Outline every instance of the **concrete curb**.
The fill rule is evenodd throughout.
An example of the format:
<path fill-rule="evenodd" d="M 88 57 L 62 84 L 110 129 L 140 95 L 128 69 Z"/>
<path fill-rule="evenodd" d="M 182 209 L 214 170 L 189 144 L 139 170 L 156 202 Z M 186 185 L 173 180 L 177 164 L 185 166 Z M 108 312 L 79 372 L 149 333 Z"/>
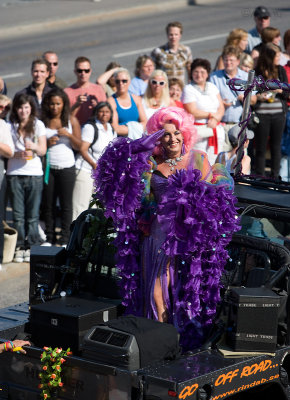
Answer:
<path fill-rule="evenodd" d="M 69 16 L 65 18 L 60 17 L 52 20 L 45 20 L 28 24 L 19 25 L 12 28 L 7 27 L 0 29 L 0 37 L 18 37 L 24 34 L 28 34 L 46 30 L 53 28 L 60 29 L 70 28 L 72 25 L 91 24 L 109 20 L 121 19 L 126 18 L 129 16 L 135 17 L 144 14 L 148 14 L 165 10 L 172 10 L 188 6 L 188 0 L 177 0 L 174 2 L 165 2 L 157 4 L 151 4 L 133 7 L 129 7 L 124 9 L 118 9 L 111 11 L 104 11 L 93 13 L 88 13 L 75 16 Z"/>

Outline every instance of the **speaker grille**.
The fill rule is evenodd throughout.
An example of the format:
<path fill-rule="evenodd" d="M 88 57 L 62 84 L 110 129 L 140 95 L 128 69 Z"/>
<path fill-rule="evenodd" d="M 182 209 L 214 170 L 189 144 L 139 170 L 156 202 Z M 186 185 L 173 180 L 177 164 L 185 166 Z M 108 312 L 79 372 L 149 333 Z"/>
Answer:
<path fill-rule="evenodd" d="M 103 343 L 107 343 L 108 340 L 111 335 L 111 332 L 109 331 L 103 330 L 105 329 L 96 328 L 92 336 L 91 336 L 90 340 Z"/>
<path fill-rule="evenodd" d="M 128 335 L 115 332 L 114 331 L 108 342 L 108 344 L 120 347 L 125 347 L 127 343 L 129 335 L 128 337 Z"/>
<path fill-rule="evenodd" d="M 100 343 L 104 343 L 115 346 L 120 347 L 125 347 L 128 341 L 129 335 L 123 334 L 122 333 L 109 331 L 101 328 L 96 328 L 93 334 L 90 338 L 91 341 L 99 342 Z"/>

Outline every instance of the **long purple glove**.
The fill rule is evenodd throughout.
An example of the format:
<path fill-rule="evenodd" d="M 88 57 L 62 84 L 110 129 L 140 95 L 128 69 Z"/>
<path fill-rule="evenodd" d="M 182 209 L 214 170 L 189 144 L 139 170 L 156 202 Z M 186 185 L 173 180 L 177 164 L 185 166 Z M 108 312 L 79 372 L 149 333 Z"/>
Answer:
<path fill-rule="evenodd" d="M 138 139 L 131 142 L 130 141 L 131 153 L 134 154 L 145 152 L 152 150 L 155 146 L 157 141 L 164 135 L 165 131 L 166 130 L 162 129 L 153 134 L 144 136 L 139 139 Z"/>

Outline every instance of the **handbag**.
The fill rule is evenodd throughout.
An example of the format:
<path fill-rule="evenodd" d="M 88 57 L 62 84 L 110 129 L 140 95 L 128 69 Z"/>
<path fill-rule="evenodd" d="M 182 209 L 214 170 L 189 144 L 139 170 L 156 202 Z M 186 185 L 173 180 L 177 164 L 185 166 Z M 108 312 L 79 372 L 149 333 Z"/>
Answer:
<path fill-rule="evenodd" d="M 201 124 L 195 123 L 197 130 L 198 138 L 202 139 L 207 138 L 214 136 L 214 133 L 212 128 L 210 128 L 205 124 Z"/>
<path fill-rule="evenodd" d="M 12 262 L 14 255 L 16 247 L 17 241 L 17 237 L 18 235 L 17 230 L 11 227 L 4 221 L 2 221 L 4 229 L 4 238 L 3 259 L 3 264 L 6 263 Z"/>
<path fill-rule="evenodd" d="M 248 129 L 251 130 L 255 130 L 255 129 L 258 125 L 260 122 L 260 120 L 257 114 L 253 109 L 251 112 L 251 113 L 247 126 Z M 241 123 L 242 119 L 242 114 L 239 120 Z"/>

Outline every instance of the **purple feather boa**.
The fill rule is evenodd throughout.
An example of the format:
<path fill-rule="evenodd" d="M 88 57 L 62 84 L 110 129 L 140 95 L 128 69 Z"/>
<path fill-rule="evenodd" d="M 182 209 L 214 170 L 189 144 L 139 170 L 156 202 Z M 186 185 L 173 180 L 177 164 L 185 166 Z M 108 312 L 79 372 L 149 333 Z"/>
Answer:
<path fill-rule="evenodd" d="M 171 285 L 173 292 L 173 312 L 175 323 L 179 328 L 181 334 L 181 342 L 184 348 L 191 348 L 200 345 L 204 334 L 203 330 L 211 323 L 216 310 L 216 306 L 220 298 L 220 278 L 228 256 L 225 248 L 230 241 L 233 233 L 239 229 L 239 220 L 236 215 L 236 210 L 234 205 L 235 199 L 231 191 L 225 186 L 216 186 L 201 180 L 201 171 L 189 168 L 185 170 L 181 170 L 170 176 L 168 190 L 163 196 L 158 208 L 158 221 L 167 234 L 167 238 L 163 245 L 163 249 L 167 256 L 175 263 L 175 267 L 178 271 L 178 281 L 174 276 Z"/>
<path fill-rule="evenodd" d="M 170 271 L 172 298 L 172 307 L 170 321 L 178 328 L 181 335 L 181 343 L 184 349 L 191 349 L 200 345 L 204 337 L 204 332 L 212 320 L 219 300 L 220 278 L 228 255 L 225 248 L 234 232 L 238 230 L 239 221 L 236 216 L 235 199 L 229 185 L 213 185 L 201 180 L 201 171 L 190 168 L 179 171 L 168 178 L 168 188 L 157 209 L 158 221 L 167 235 L 162 248 L 171 261 Z M 112 218 L 117 232 L 115 243 L 118 250 L 117 266 L 121 275 L 120 292 L 127 313 L 143 316 L 143 301 L 141 269 L 139 263 L 141 234 L 137 224 L 141 213 L 141 199 L 145 184 L 141 174 L 151 169 L 148 161 L 151 151 L 132 153 L 133 141 L 126 138 L 119 138 L 110 143 L 98 163 L 98 167 L 93 173 L 96 195 L 106 208 L 104 216 Z"/>
<path fill-rule="evenodd" d="M 140 293 L 140 276 L 141 272 L 138 262 L 140 233 L 137 222 L 141 205 L 141 198 L 144 187 L 144 181 L 142 181 L 142 175 L 146 170 L 150 170 L 150 166 L 148 162 L 149 152 L 132 153 L 132 147 L 130 144 L 134 142 L 127 138 L 118 138 L 109 144 L 99 161 L 97 169 L 93 171 L 93 175 L 96 195 L 105 207 L 105 217 L 112 218 L 117 234 L 115 244 L 118 250 L 117 257 L 117 268 L 119 269 L 121 278 L 120 289 L 120 294 L 123 299 L 123 304 L 126 308 L 126 313 L 132 313 L 136 315 L 142 315 Z"/>

